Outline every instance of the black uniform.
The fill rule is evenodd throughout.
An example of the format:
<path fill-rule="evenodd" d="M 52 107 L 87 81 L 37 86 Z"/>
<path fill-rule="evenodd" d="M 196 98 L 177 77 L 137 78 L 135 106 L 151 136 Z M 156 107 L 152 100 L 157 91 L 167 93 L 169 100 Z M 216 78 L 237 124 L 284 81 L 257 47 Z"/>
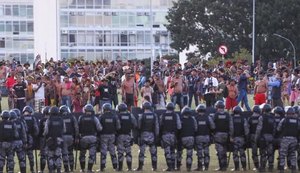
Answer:
<path fill-rule="evenodd" d="M 63 138 L 63 134 L 66 130 L 65 131 L 65 126 L 62 118 L 58 116 L 52 116 L 46 121 L 45 126 L 44 135 L 46 138 L 47 145 L 48 159 L 48 163 L 49 171 L 50 173 L 56 170 L 57 170 L 58 173 L 61 172 L 62 153 L 63 141 L 62 136 Z"/>

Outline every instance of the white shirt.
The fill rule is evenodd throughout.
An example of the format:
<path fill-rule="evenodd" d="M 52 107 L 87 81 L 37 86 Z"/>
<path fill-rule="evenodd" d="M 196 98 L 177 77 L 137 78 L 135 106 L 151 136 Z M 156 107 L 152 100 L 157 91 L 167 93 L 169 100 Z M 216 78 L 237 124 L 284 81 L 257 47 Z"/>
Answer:
<path fill-rule="evenodd" d="M 45 91 L 44 84 L 42 84 L 42 85 L 34 94 L 34 99 L 36 100 L 45 99 Z M 34 84 L 33 85 L 33 89 L 36 90 L 39 86 L 40 85 Z"/>
<path fill-rule="evenodd" d="M 209 92 L 209 87 L 208 87 L 211 82 L 213 88 L 214 87 L 218 87 L 219 84 L 217 79 L 213 77 L 209 77 L 211 78 L 206 78 L 204 82 L 204 85 L 206 88 L 205 94 L 212 92 L 210 90 Z"/>

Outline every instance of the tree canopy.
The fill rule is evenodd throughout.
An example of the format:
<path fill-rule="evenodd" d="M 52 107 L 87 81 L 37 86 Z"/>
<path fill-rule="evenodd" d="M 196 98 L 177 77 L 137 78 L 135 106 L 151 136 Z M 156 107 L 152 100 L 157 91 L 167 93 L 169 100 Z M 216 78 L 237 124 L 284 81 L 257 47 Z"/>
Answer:
<path fill-rule="evenodd" d="M 251 52 L 252 46 L 252 1 L 246 0 L 194 0 L 178 0 L 169 11 L 167 17 L 169 24 L 165 25 L 171 34 L 173 41 L 171 45 L 174 49 L 181 51 L 189 47 L 189 45 L 197 45 L 201 53 L 204 54 L 211 52 L 213 56 L 218 56 L 218 48 L 221 44 L 225 44 L 229 49 L 229 55 L 244 48 Z M 289 42 L 281 38 L 274 36 L 275 32 L 291 40 L 294 44 L 296 48 L 296 55 L 300 54 L 300 4 L 300 0 L 256 0 L 256 32 L 255 36 L 256 40 L 256 59 L 261 58 L 266 61 L 278 58 L 282 58 L 292 59 L 293 55 L 293 49 Z"/>

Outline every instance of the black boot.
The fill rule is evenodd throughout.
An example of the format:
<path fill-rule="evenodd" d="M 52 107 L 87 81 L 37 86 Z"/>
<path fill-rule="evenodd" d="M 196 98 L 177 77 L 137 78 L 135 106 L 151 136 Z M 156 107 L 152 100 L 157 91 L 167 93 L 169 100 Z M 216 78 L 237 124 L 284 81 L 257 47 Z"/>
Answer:
<path fill-rule="evenodd" d="M 139 161 L 138 168 L 137 168 L 133 171 L 142 171 L 143 169 L 143 162 Z"/>
<path fill-rule="evenodd" d="M 100 170 L 103 172 L 105 169 L 105 164 L 101 164 L 100 166 Z"/>
<path fill-rule="evenodd" d="M 69 172 L 69 168 L 68 165 L 65 164 L 64 166 L 64 170 L 65 172 Z"/>
<path fill-rule="evenodd" d="M 268 169 L 269 172 L 273 172 L 274 166 L 272 165 L 270 165 Z"/>
<path fill-rule="evenodd" d="M 116 164 L 117 163 L 113 164 L 113 169 L 116 170 L 118 169 L 118 165 Z"/>
<path fill-rule="evenodd" d="M 177 161 L 176 167 L 176 171 L 180 171 L 181 169 L 181 161 Z"/>
<path fill-rule="evenodd" d="M 74 165 L 72 164 L 70 164 L 70 170 L 72 173 L 74 169 Z"/>
<path fill-rule="evenodd" d="M 255 168 L 252 169 L 258 170 L 259 168 L 259 162 L 254 162 L 254 163 Z"/>
<path fill-rule="evenodd" d="M 120 161 L 118 164 L 118 171 L 122 171 L 123 169 L 123 162 Z"/>
<path fill-rule="evenodd" d="M 244 171 L 248 170 L 246 168 L 246 162 L 242 161 L 244 162 L 241 162 L 243 171 Z"/>
<path fill-rule="evenodd" d="M 167 162 L 167 168 L 162 171 L 167 172 L 173 171 L 172 170 L 172 163 L 171 162 Z"/>
<path fill-rule="evenodd" d="M 207 171 L 208 171 L 209 165 L 209 163 L 204 163 L 204 170 Z"/>
<path fill-rule="evenodd" d="M 234 161 L 236 162 L 234 162 L 234 168 L 230 171 L 239 171 L 239 162 Z"/>
<path fill-rule="evenodd" d="M 156 171 L 157 169 L 157 161 L 153 161 L 152 159 L 152 171 Z"/>
<path fill-rule="evenodd" d="M 88 171 L 92 171 L 93 165 L 93 163 L 88 163 Z"/>
<path fill-rule="evenodd" d="M 191 166 L 193 165 L 189 164 L 186 164 L 187 171 L 190 172 L 191 170 Z"/>
<path fill-rule="evenodd" d="M 193 170 L 195 171 L 203 171 L 203 166 L 202 162 L 198 161 L 198 164 L 196 169 Z"/>
<path fill-rule="evenodd" d="M 85 170 L 85 162 L 80 162 L 81 171 L 84 172 Z"/>
<path fill-rule="evenodd" d="M 20 169 L 20 173 L 26 173 L 26 167 L 21 167 Z"/>
<path fill-rule="evenodd" d="M 43 172 L 44 172 L 46 164 L 45 163 L 41 161 L 40 164 L 40 171 Z"/>
<path fill-rule="evenodd" d="M 132 171 L 132 162 L 128 161 L 127 162 L 127 167 L 128 167 L 127 171 Z"/>
<path fill-rule="evenodd" d="M 57 168 L 57 173 L 61 173 L 61 168 Z"/>

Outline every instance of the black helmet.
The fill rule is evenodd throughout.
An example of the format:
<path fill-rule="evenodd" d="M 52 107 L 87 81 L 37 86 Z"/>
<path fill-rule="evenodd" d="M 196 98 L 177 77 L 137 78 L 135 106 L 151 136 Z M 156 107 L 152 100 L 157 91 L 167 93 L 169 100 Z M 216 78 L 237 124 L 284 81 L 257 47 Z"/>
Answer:
<path fill-rule="evenodd" d="M 196 107 L 196 111 L 199 113 L 205 113 L 206 111 L 206 106 L 204 104 L 200 104 Z"/>
<path fill-rule="evenodd" d="M 264 104 L 262 109 L 262 113 L 270 113 L 272 109 L 271 105 L 269 104 Z"/>
<path fill-rule="evenodd" d="M 146 101 L 146 102 L 143 103 L 142 107 L 144 110 L 147 109 L 151 109 L 152 107 L 151 103 Z"/>
<path fill-rule="evenodd" d="M 233 113 L 236 114 L 241 114 L 243 111 L 241 107 L 239 106 L 235 106 L 233 109 Z"/>
<path fill-rule="evenodd" d="M 127 111 L 127 105 L 124 103 L 122 103 L 118 105 L 116 109 L 117 109 L 118 112 L 123 112 Z"/>
<path fill-rule="evenodd" d="M 9 111 L 5 110 L 4 111 L 3 110 L 1 114 L 2 118 L 3 119 L 9 119 L 10 118 L 10 114 Z"/>
<path fill-rule="evenodd" d="M 10 119 L 13 120 L 17 119 L 18 118 L 17 114 L 14 110 L 10 110 L 12 111 L 9 111 Z"/>
<path fill-rule="evenodd" d="M 286 111 L 287 116 L 288 115 L 293 114 L 295 114 L 295 111 L 293 107 L 288 107 Z"/>
<path fill-rule="evenodd" d="M 255 114 L 256 113 L 260 114 L 261 112 L 261 110 L 259 106 L 258 105 L 254 105 L 252 108 L 252 110 Z"/>
<path fill-rule="evenodd" d="M 94 107 L 90 104 L 86 104 L 83 109 L 84 113 L 91 112 L 89 113 L 94 113 Z"/>
<path fill-rule="evenodd" d="M 275 114 L 279 114 L 281 116 L 285 115 L 284 114 L 284 109 L 282 107 L 278 106 L 274 107 L 276 108 L 273 108 L 272 112 Z M 294 108 L 293 107 L 293 109 L 294 109 Z"/>
<path fill-rule="evenodd" d="M 63 105 L 61 106 L 60 106 L 59 110 L 60 114 L 65 115 L 71 113 L 71 112 L 68 106 L 64 105 Z"/>
<path fill-rule="evenodd" d="M 21 115 L 21 111 L 17 108 L 13 108 L 15 109 L 11 109 L 16 112 L 17 117 L 20 117 Z"/>
<path fill-rule="evenodd" d="M 49 115 L 50 114 L 49 110 L 50 112 L 50 106 L 45 106 L 42 110 L 43 115 Z"/>
<path fill-rule="evenodd" d="M 168 104 L 167 102 L 166 109 L 172 111 L 175 109 L 175 105 L 171 102 L 169 102 Z"/>
<path fill-rule="evenodd" d="M 102 105 L 102 111 L 104 112 L 113 110 L 112 109 L 112 105 L 110 103 L 106 103 Z"/>
<path fill-rule="evenodd" d="M 33 114 L 34 112 L 34 110 L 29 106 L 25 106 L 22 111 L 23 115 L 26 111 L 27 112 L 30 114 Z"/>
<path fill-rule="evenodd" d="M 181 114 L 184 115 L 188 114 L 189 115 L 192 113 L 191 108 L 187 106 L 183 107 L 183 109 L 181 110 Z"/>
<path fill-rule="evenodd" d="M 300 109 L 298 105 L 292 107 L 294 108 L 296 114 L 299 114 L 300 113 Z"/>
<path fill-rule="evenodd" d="M 59 108 L 55 106 L 54 106 L 50 108 L 49 112 L 51 116 L 54 116 L 59 114 Z"/>
<path fill-rule="evenodd" d="M 215 107 L 218 109 L 224 109 L 225 107 L 225 105 L 223 101 L 220 100 L 215 103 Z"/>

